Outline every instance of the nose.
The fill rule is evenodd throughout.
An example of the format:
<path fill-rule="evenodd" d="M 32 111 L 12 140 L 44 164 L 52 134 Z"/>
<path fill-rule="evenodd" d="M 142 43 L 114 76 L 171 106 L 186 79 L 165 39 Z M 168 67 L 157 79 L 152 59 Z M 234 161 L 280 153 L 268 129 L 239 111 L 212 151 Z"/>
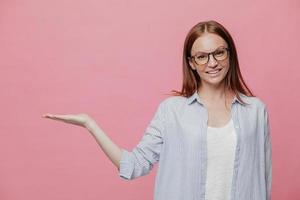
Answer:
<path fill-rule="evenodd" d="M 217 59 L 216 61 L 212 54 L 211 53 L 209 56 L 207 65 L 210 67 L 218 66 L 216 65 L 218 64 Z"/>

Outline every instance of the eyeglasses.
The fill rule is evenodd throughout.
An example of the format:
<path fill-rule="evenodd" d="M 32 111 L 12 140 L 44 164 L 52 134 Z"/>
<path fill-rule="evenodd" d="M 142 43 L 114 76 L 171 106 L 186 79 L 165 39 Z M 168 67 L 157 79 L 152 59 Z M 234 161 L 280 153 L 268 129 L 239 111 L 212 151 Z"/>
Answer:
<path fill-rule="evenodd" d="M 211 54 L 212 54 L 215 60 L 220 61 L 225 60 L 228 56 L 228 54 L 229 48 L 223 47 L 219 47 L 218 49 L 213 52 L 210 53 L 198 52 L 194 55 L 187 58 L 190 60 L 192 59 L 194 60 L 196 64 L 200 65 L 204 65 L 204 64 L 208 63 L 210 55 Z"/>

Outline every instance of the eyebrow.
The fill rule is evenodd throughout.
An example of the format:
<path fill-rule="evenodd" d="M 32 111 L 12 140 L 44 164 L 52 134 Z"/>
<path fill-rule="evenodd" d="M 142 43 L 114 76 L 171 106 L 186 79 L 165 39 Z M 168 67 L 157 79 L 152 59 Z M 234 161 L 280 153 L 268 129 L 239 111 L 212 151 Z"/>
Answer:
<path fill-rule="evenodd" d="M 199 53 L 203 53 L 207 54 L 215 51 L 218 49 L 223 48 L 228 48 L 228 47 L 221 45 L 223 46 L 220 46 L 216 48 L 214 48 L 216 49 L 210 52 L 208 52 L 196 51 L 195 54 Z"/>

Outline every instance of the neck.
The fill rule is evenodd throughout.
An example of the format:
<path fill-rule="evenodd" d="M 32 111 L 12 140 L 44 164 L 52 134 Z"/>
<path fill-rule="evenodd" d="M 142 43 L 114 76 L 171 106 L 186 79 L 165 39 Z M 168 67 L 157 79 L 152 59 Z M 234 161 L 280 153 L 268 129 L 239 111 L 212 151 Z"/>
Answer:
<path fill-rule="evenodd" d="M 217 85 L 213 85 L 209 84 L 201 83 L 199 89 L 198 88 L 198 93 L 201 97 L 202 98 L 206 100 L 212 101 L 216 101 L 223 100 L 227 98 L 232 94 L 231 92 L 227 90 L 226 92 L 225 87 L 225 85 L 223 81 L 221 84 Z"/>

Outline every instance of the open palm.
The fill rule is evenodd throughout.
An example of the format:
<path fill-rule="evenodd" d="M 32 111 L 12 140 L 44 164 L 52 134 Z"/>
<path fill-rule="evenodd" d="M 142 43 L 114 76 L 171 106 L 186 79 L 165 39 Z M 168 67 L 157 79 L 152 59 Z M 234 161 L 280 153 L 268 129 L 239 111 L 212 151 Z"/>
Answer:
<path fill-rule="evenodd" d="M 51 114 L 47 113 L 47 114 L 42 115 L 42 117 L 51 119 L 61 121 L 67 123 L 78 125 L 83 127 L 87 127 L 88 124 L 94 120 L 89 116 L 86 114 L 73 114 L 59 115 Z"/>

